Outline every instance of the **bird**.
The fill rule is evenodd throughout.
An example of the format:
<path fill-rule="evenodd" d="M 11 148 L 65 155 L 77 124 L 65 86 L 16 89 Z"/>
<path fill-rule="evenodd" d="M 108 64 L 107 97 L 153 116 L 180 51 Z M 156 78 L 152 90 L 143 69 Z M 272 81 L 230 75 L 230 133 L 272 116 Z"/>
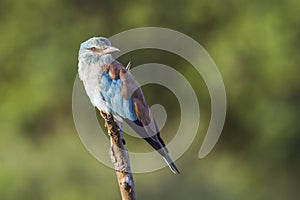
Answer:
<path fill-rule="evenodd" d="M 160 131 L 142 92 L 141 87 L 130 72 L 131 63 L 129 62 L 126 67 L 112 57 L 112 53 L 120 51 L 119 49 L 111 45 L 111 43 L 106 37 L 93 37 L 81 43 L 78 56 L 78 71 L 79 77 L 83 83 L 86 92 L 93 106 L 101 112 L 113 117 L 121 126 L 124 121 L 141 137 L 153 148 L 160 154 L 173 173 L 178 174 L 180 173 L 178 169 L 169 155 L 165 144 L 160 135 Z"/>

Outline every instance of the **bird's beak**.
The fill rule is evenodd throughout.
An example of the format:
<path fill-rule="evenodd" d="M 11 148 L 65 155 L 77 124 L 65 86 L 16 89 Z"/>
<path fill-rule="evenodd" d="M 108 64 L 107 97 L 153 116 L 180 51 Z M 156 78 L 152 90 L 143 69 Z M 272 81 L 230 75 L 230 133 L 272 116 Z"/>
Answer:
<path fill-rule="evenodd" d="M 107 47 L 104 51 L 103 49 L 103 54 L 107 54 L 120 51 L 118 48 L 111 46 Z"/>

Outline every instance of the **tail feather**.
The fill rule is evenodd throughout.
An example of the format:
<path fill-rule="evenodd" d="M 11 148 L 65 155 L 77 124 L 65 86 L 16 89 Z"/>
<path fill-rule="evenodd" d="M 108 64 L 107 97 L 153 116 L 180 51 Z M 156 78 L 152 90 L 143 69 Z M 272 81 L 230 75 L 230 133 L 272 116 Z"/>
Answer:
<path fill-rule="evenodd" d="M 168 151 L 164 144 L 161 143 L 160 141 L 161 139 L 158 133 L 158 143 L 157 140 L 153 140 L 152 138 L 143 138 L 155 149 L 156 149 L 163 158 L 164 160 L 168 165 L 171 170 L 174 174 L 180 174 L 179 170 L 178 169 L 171 158 L 168 154 Z"/>
<path fill-rule="evenodd" d="M 172 160 L 167 153 L 163 158 L 168 165 L 171 170 L 174 174 L 180 174 L 180 172 Z"/>
<path fill-rule="evenodd" d="M 174 174 L 180 174 L 179 170 L 178 169 L 175 164 L 171 158 L 168 154 L 168 152 L 166 148 L 164 147 L 163 147 L 157 151 L 162 155 L 164 160 L 168 165 L 171 170 Z"/>
<path fill-rule="evenodd" d="M 168 151 L 166 147 L 164 142 L 160 136 L 160 132 L 158 130 L 156 134 L 150 133 L 148 133 L 149 129 L 145 129 L 145 128 L 142 123 L 138 120 L 134 121 L 131 121 L 127 119 L 124 119 L 129 126 L 134 130 L 156 150 L 163 158 L 168 165 L 172 172 L 176 174 L 180 174 L 179 170 L 178 169 L 168 154 Z M 155 126 L 157 126 L 156 124 L 155 122 Z"/>

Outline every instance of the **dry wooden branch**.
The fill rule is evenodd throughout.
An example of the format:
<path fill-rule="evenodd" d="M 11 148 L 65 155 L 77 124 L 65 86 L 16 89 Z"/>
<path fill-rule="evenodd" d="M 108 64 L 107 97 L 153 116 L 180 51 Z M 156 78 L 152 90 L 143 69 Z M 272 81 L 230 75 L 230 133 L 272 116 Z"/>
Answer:
<path fill-rule="evenodd" d="M 104 118 L 106 127 L 108 131 L 108 133 L 110 137 L 111 147 L 110 149 L 111 159 L 114 165 L 121 194 L 122 198 L 122 200 L 136 200 L 136 194 L 134 184 L 133 177 L 131 172 L 130 163 L 128 152 L 125 146 L 125 141 L 122 137 L 122 133 L 118 125 L 115 121 L 112 115 L 109 115 L 103 112 L 100 112 L 101 116 Z"/>

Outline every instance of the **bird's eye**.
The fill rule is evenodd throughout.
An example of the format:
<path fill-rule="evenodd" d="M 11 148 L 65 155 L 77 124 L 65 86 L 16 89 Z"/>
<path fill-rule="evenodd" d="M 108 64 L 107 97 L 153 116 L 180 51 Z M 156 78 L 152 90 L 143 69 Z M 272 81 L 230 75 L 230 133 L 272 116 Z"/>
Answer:
<path fill-rule="evenodd" d="M 91 47 L 90 50 L 92 51 L 96 51 L 96 47 Z"/>

